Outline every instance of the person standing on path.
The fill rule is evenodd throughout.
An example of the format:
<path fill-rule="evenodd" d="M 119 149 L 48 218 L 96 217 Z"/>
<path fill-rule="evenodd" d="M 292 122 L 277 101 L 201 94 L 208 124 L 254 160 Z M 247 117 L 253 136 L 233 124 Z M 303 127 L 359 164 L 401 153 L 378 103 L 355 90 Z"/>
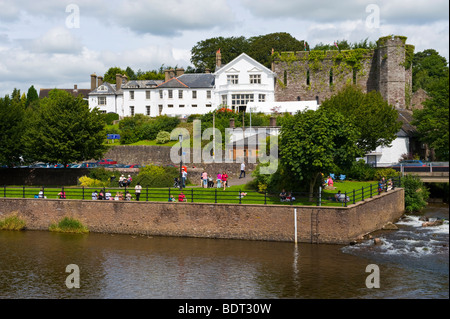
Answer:
<path fill-rule="evenodd" d="M 223 171 L 222 175 L 222 179 L 224 190 L 226 189 L 228 182 L 228 176 L 225 171 L 224 173 Z"/>
<path fill-rule="evenodd" d="M 239 179 L 242 178 L 242 174 L 245 179 L 245 163 L 243 162 L 241 163 L 240 174 Z"/>
<path fill-rule="evenodd" d="M 139 182 L 138 182 L 135 187 L 135 191 L 136 201 L 139 201 L 140 196 L 142 188 L 142 187 Z"/>
<path fill-rule="evenodd" d="M 202 174 L 202 186 L 203 188 L 207 188 L 208 176 L 206 171 L 205 170 Z"/>

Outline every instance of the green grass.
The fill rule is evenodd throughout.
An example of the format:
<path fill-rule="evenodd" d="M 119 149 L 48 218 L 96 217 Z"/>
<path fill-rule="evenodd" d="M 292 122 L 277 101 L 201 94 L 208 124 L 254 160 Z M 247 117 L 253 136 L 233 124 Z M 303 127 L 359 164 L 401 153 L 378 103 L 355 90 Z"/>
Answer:
<path fill-rule="evenodd" d="M 143 140 L 130 144 L 125 144 L 131 146 L 137 145 L 141 145 L 160 146 L 165 146 L 170 147 L 174 145 L 179 142 L 176 140 L 170 141 L 166 143 L 162 144 L 160 144 L 156 143 L 156 140 Z M 105 142 L 105 145 L 110 146 L 121 146 L 120 141 L 117 141 L 113 143 L 109 142 Z"/>
<path fill-rule="evenodd" d="M 64 217 L 63 219 L 56 224 L 57 223 L 49 225 L 49 231 L 59 232 L 72 233 L 88 233 L 89 231 L 86 226 L 85 226 L 79 221 L 75 219 L 68 217 Z"/>
<path fill-rule="evenodd" d="M 6 217 L 1 220 L 0 221 L 0 230 L 22 230 L 24 229 L 26 225 L 25 221 L 20 218 L 15 214 Z"/>
<path fill-rule="evenodd" d="M 221 188 L 211 188 L 189 187 L 182 190 L 185 195 L 188 202 L 217 203 L 267 204 L 288 205 L 292 203 L 284 202 L 280 202 L 279 194 L 266 194 L 258 192 L 245 185 L 236 185 L 227 188 L 225 191 Z M 353 203 L 353 190 L 355 189 L 356 202 L 361 201 L 361 188 L 364 187 L 364 199 L 368 198 L 370 190 L 369 186 L 372 185 L 372 194 L 376 195 L 377 183 L 373 181 L 364 182 L 350 181 L 344 182 L 334 182 L 335 190 L 323 190 L 322 195 L 321 205 L 326 206 L 342 206 L 342 203 L 337 203 L 330 199 L 340 190 L 343 194 L 347 193 L 350 198 L 350 203 Z M 178 201 L 179 189 L 171 188 L 143 188 L 141 194 L 140 201 L 147 201 L 147 190 L 148 192 L 148 201 L 168 201 L 169 197 L 169 191 Z M 35 187 L 9 186 L 5 188 L 0 188 L 0 197 L 19 198 L 33 198 L 38 195 L 40 188 Z M 94 190 L 99 191 L 103 189 L 99 187 L 93 188 L 82 188 L 78 186 L 64 187 L 67 199 L 79 199 L 91 200 L 91 195 Z M 311 203 L 306 193 L 301 195 L 295 195 L 296 199 L 293 205 L 317 205 L 318 201 L 316 197 Z M 59 187 L 46 187 L 43 194 L 49 199 L 57 199 L 61 188 Z M 117 192 L 125 193 L 125 188 L 111 187 L 106 187 L 114 198 Z M 246 195 L 239 199 L 239 191 L 246 193 Z M 134 201 L 134 188 L 129 189 Z"/>

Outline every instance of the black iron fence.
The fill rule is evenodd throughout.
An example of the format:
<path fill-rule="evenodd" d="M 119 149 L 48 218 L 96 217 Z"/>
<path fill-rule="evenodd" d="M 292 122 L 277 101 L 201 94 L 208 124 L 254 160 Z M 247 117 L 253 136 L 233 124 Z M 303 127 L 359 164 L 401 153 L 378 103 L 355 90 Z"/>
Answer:
<path fill-rule="evenodd" d="M 311 193 L 303 192 L 286 192 L 286 194 L 240 190 L 216 188 L 186 188 L 181 190 L 177 188 L 142 188 L 139 195 L 134 188 L 120 187 L 42 187 L 16 186 L 3 186 L 0 190 L 0 196 L 12 198 L 34 198 L 63 199 L 94 200 L 155 201 L 172 201 L 177 202 L 182 201 L 194 203 L 221 203 L 270 205 L 274 204 L 285 205 L 313 205 L 320 206 L 324 205 L 345 206 L 366 200 L 378 195 L 382 192 L 387 192 L 400 186 L 400 177 L 395 177 L 343 193 L 320 189 L 318 192 Z"/>

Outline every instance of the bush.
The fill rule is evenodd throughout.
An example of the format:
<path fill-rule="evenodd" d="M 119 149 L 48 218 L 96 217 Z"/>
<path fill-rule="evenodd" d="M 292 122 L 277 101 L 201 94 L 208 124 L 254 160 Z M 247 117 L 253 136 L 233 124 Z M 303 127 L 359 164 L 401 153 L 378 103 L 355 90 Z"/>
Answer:
<path fill-rule="evenodd" d="M 79 221 L 75 219 L 68 217 L 64 217 L 59 223 L 55 224 L 51 224 L 49 227 L 49 231 L 61 232 L 74 233 L 85 233 L 89 232 L 89 231 L 86 226 L 85 226 Z"/>
<path fill-rule="evenodd" d="M 160 131 L 157 135 L 156 139 L 156 143 L 159 144 L 164 144 L 170 141 L 170 133 L 166 131 Z"/>
<path fill-rule="evenodd" d="M 149 165 L 141 168 L 139 173 L 136 178 L 133 179 L 132 186 L 134 186 L 139 182 L 142 187 L 172 187 L 174 182 L 174 178 L 179 176 L 179 170 L 175 167 L 164 167 L 153 165 Z M 186 180 L 186 185 L 188 182 Z"/>
<path fill-rule="evenodd" d="M 375 178 L 376 180 L 380 180 L 383 176 L 385 179 L 396 176 L 400 176 L 400 172 L 398 172 L 392 168 L 382 168 L 380 169 L 376 169 Z"/>
<path fill-rule="evenodd" d="M 101 182 L 103 181 L 95 179 L 85 176 L 83 176 L 79 178 L 79 180 L 80 186 L 87 187 L 104 187 L 109 185 L 109 183 Z"/>
<path fill-rule="evenodd" d="M 416 212 L 420 212 L 424 208 L 425 208 L 427 204 L 427 200 L 429 196 L 429 191 L 419 177 L 412 175 L 407 175 L 403 176 L 401 180 L 401 184 L 405 191 L 405 211 L 408 213 Z"/>
<path fill-rule="evenodd" d="M 120 177 L 121 173 L 120 171 L 116 170 L 110 171 L 103 167 L 99 167 L 97 168 L 91 169 L 89 173 L 89 178 L 103 182 L 103 186 L 117 186 L 118 178 Z M 113 183 L 115 185 L 111 185 L 111 177 L 113 176 L 117 177 L 116 178 Z M 99 187 L 97 186 L 91 186 L 94 187 Z"/>
<path fill-rule="evenodd" d="M 17 215 L 18 214 L 13 214 L 13 215 L 5 217 L 4 219 L 0 220 L 0 230 L 22 230 L 24 229 L 26 224 L 24 220 L 20 219 Z"/>
<path fill-rule="evenodd" d="M 347 174 L 347 178 L 350 179 L 361 181 L 365 181 L 374 180 L 375 178 L 376 169 L 367 164 L 366 164 L 364 160 L 360 159 L 359 161 L 353 163 L 350 169 Z"/>
<path fill-rule="evenodd" d="M 104 119 L 107 125 L 112 125 L 113 123 L 113 121 L 115 121 L 119 119 L 119 115 L 117 113 L 109 112 L 111 113 L 104 114 Z"/>

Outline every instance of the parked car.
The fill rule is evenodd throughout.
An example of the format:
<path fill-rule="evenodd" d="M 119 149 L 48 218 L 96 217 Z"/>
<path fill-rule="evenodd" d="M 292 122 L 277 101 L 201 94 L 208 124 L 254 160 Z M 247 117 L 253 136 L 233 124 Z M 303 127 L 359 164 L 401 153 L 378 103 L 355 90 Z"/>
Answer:
<path fill-rule="evenodd" d="M 411 166 L 418 167 L 426 167 L 427 165 L 420 160 L 404 160 L 392 166 L 393 168 L 398 167 L 402 167 L 400 166 L 407 167 Z"/>
<path fill-rule="evenodd" d="M 94 168 L 100 166 L 95 162 L 85 162 L 81 164 L 81 168 Z"/>
<path fill-rule="evenodd" d="M 131 164 L 133 165 L 127 165 L 124 167 L 129 168 L 140 168 L 140 165 L 136 164 Z"/>
<path fill-rule="evenodd" d="M 111 159 L 103 159 L 97 162 L 98 165 L 108 165 L 117 164 L 117 161 L 115 161 Z"/>

